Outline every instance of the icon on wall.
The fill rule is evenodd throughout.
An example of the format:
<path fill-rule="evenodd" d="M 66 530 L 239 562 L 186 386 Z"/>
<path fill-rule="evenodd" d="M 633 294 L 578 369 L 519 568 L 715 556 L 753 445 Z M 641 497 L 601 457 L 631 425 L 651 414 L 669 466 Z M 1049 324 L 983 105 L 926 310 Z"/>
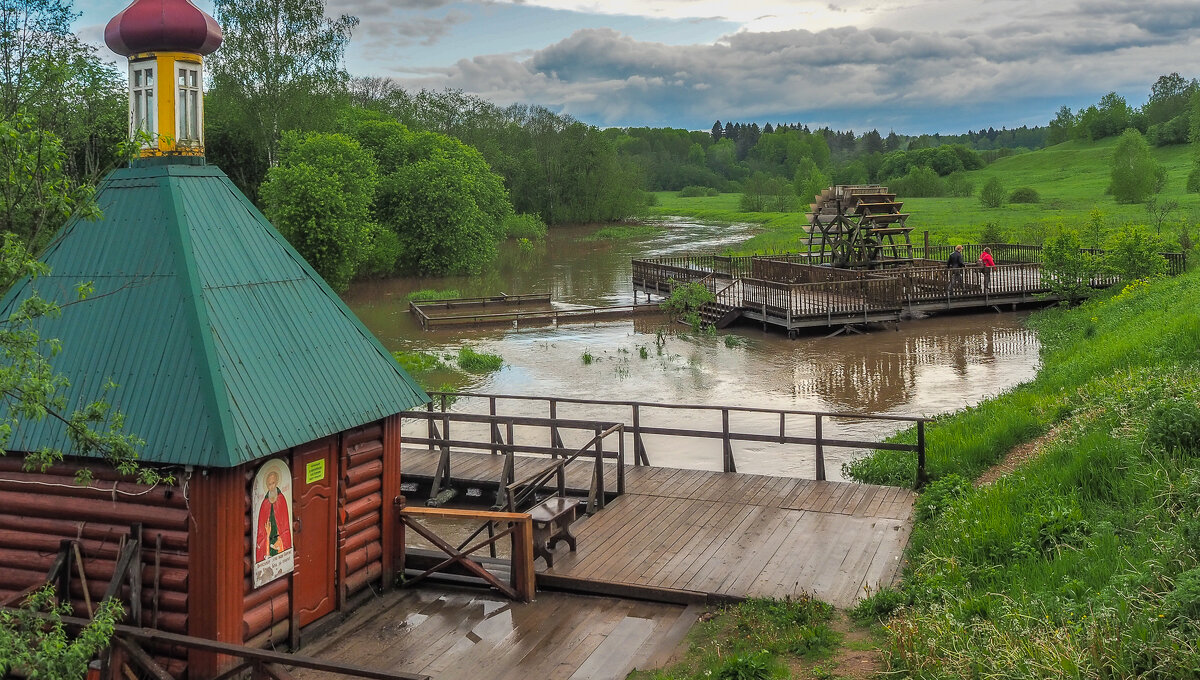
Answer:
<path fill-rule="evenodd" d="M 263 464 L 256 474 L 252 490 L 253 528 L 252 542 L 254 553 L 253 584 L 255 588 L 292 572 L 294 567 L 294 557 L 292 535 L 292 476 L 286 463 L 279 459 L 273 459 Z"/>

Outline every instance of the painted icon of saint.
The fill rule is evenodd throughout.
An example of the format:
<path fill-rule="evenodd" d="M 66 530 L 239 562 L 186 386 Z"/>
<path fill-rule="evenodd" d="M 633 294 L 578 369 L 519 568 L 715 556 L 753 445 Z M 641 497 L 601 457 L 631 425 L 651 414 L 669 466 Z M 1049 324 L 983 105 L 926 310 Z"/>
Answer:
<path fill-rule="evenodd" d="M 255 561 L 259 562 L 270 556 L 279 554 L 291 548 L 292 541 L 289 512 L 286 498 L 279 492 L 278 485 L 280 480 L 278 471 L 271 470 L 266 473 L 264 481 L 266 492 L 258 512 L 257 524 Z"/>

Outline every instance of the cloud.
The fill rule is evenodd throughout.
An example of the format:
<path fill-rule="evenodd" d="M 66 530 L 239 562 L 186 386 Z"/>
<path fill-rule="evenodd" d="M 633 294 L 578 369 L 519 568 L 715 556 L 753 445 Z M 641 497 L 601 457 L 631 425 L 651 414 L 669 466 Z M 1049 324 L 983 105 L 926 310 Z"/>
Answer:
<path fill-rule="evenodd" d="M 431 46 L 447 35 L 454 26 L 469 21 L 471 16 L 459 11 L 451 11 L 442 17 L 418 17 L 397 21 L 363 21 L 359 27 L 359 37 L 365 40 L 369 49 L 385 49 L 419 44 L 425 46 Z"/>
<path fill-rule="evenodd" d="M 1062 102 L 1111 90 L 1145 90 L 1162 72 L 1200 73 L 1200 9 L 1184 3 L 1165 2 L 1129 9 L 1116 2 L 1095 2 L 1065 9 L 1057 6 L 992 24 L 987 30 L 950 29 L 931 30 L 844 26 L 820 30 L 740 31 L 725 36 L 713 44 L 680 46 L 636 40 L 611 29 L 585 29 L 529 55 L 482 55 L 400 81 L 406 88 L 460 88 L 500 103 L 540 103 L 600 125 L 651 124 L 695 125 L 718 118 L 810 121 L 836 114 L 855 117 L 841 124 L 861 127 L 861 121 L 899 120 L 954 109 L 987 115 L 989 109 L 1010 108 L 1013 101 L 1050 99 Z M 1160 11 L 1172 13 L 1172 18 L 1147 19 Z"/>

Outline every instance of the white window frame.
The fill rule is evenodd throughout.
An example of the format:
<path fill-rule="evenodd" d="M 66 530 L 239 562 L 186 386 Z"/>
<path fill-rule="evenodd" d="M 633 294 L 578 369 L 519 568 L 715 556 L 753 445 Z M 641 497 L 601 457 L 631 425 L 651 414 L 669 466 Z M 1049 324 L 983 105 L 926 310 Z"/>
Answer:
<path fill-rule="evenodd" d="M 174 87 L 176 119 L 176 146 L 201 146 L 203 142 L 203 64 L 179 60 L 175 62 L 172 77 Z M 185 116 L 190 104 L 193 112 L 195 127 L 195 136 L 185 135 L 187 124 Z M 180 83 L 180 72 L 193 76 L 196 84 Z"/>
<path fill-rule="evenodd" d="M 158 74 L 159 66 L 156 59 L 147 59 L 129 63 L 129 81 L 130 131 L 131 137 L 139 131 L 145 131 L 154 139 L 159 133 L 158 106 L 159 108 Z M 137 85 L 137 75 L 149 71 L 149 76 L 141 86 Z M 140 106 L 145 106 L 145 116 L 141 121 L 136 117 Z M 146 148 L 154 146 L 155 142 L 143 143 Z M 144 120 L 146 125 L 141 125 Z"/>

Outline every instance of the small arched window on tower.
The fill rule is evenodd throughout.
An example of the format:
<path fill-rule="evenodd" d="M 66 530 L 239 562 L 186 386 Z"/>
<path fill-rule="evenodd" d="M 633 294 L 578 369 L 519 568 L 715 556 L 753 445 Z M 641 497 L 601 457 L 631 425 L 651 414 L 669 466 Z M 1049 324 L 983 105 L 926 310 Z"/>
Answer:
<path fill-rule="evenodd" d="M 153 137 L 157 134 L 155 88 L 156 90 L 155 65 L 155 59 L 138 62 L 130 62 L 131 104 L 133 134 L 144 133 Z"/>
<path fill-rule="evenodd" d="M 202 77 L 200 64 L 194 64 L 181 61 L 176 61 L 177 75 L 176 81 L 177 97 L 177 144 L 188 146 L 199 146 L 203 143 L 201 137 L 202 125 Z"/>

